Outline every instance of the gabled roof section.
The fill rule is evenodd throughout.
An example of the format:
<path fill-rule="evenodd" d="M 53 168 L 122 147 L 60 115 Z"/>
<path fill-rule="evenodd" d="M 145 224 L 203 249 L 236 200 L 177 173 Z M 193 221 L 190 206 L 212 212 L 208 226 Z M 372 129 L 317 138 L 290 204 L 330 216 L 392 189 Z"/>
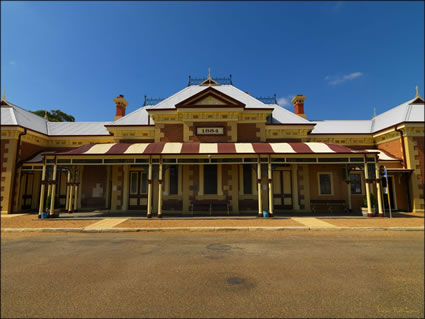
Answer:
<path fill-rule="evenodd" d="M 415 97 L 415 98 L 378 115 L 370 120 L 337 120 L 315 121 L 316 125 L 311 134 L 372 134 L 402 123 L 418 123 L 425 122 L 424 105 L 423 99 L 420 97 Z"/>
<path fill-rule="evenodd" d="M 309 121 L 295 114 L 276 104 L 272 104 L 274 105 L 270 105 L 270 107 L 273 107 L 272 118 L 272 120 L 271 124 L 309 124 L 314 125 L 315 123 Z"/>
<path fill-rule="evenodd" d="M 256 99 L 250 95 L 240 90 L 232 85 L 220 85 L 218 86 L 214 86 L 214 90 L 218 91 L 228 96 L 241 103 L 245 104 L 245 109 L 257 109 L 261 108 L 270 109 L 274 108 Z M 153 111 L 157 110 L 168 109 L 175 109 L 176 105 L 205 90 L 212 88 L 207 86 L 193 85 L 185 88 L 148 109 Z"/>
<path fill-rule="evenodd" d="M 17 106 L 9 102 L 2 101 L 1 106 L 1 125 L 14 125 L 24 127 L 43 134 L 48 134 L 47 124 L 47 120 L 31 112 Z"/>
<path fill-rule="evenodd" d="M 111 135 L 104 126 L 111 122 L 50 122 L 43 118 L 33 113 L 15 105 L 9 102 L 2 101 L 1 108 L 1 125 L 8 125 L 19 126 L 50 136 L 63 136 L 61 135 L 69 136 L 102 135 Z"/>
<path fill-rule="evenodd" d="M 246 107 L 244 103 L 212 87 L 209 87 L 203 90 L 188 98 L 174 105 L 176 108 L 183 107 L 195 107 L 218 106 Z"/>
<path fill-rule="evenodd" d="M 146 106 L 138 109 L 113 122 L 105 126 L 124 126 L 149 125 L 153 125 L 154 123 L 153 119 L 148 117 L 150 116 L 147 111 L 147 109 L 153 106 Z"/>
<path fill-rule="evenodd" d="M 398 124 L 406 122 L 425 122 L 424 108 L 424 104 L 423 99 L 419 97 L 415 97 L 415 98 L 402 104 L 395 107 L 375 117 L 372 121 L 371 131 L 376 132 L 392 126 Z"/>

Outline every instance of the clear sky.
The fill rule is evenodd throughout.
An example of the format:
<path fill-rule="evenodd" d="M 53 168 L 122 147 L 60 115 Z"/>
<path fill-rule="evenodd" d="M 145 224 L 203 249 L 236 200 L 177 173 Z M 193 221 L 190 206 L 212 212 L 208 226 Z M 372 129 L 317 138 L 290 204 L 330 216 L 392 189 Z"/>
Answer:
<path fill-rule="evenodd" d="M 188 75 L 206 78 L 209 66 L 213 77 L 232 74 L 235 86 L 256 96 L 271 96 L 276 92 L 281 105 L 293 111 L 289 100 L 296 94 L 306 95 L 305 110 L 308 119 L 371 119 L 374 106 L 379 114 L 414 97 L 416 84 L 422 97 L 424 92 L 424 2 L 153 2 L 7 2 L 1 1 L 1 90 L 6 89 L 6 100 L 27 109 L 59 109 L 75 116 L 77 121 L 111 121 L 115 112 L 114 96 L 124 94 L 129 103 L 127 114 L 143 104 L 144 96 L 165 98 L 187 86 Z"/>

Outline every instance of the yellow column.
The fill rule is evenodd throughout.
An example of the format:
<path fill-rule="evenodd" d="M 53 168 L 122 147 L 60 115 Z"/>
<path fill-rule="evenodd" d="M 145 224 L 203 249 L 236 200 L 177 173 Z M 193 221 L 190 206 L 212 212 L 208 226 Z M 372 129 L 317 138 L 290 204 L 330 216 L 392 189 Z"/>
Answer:
<path fill-rule="evenodd" d="M 129 188 L 129 167 L 128 165 L 124 165 L 123 170 L 124 175 L 123 178 L 123 191 L 122 206 L 122 210 L 127 212 L 128 208 Z"/>
<path fill-rule="evenodd" d="M 270 157 L 269 156 L 268 167 L 268 175 L 269 201 L 269 213 L 272 218 L 273 215 L 273 201 L 272 176 L 272 166 Z"/>
<path fill-rule="evenodd" d="M 292 167 L 292 181 L 293 207 L 294 210 L 299 210 L 300 208 L 299 204 L 298 187 L 298 179 L 297 168 L 297 164 L 293 164 Z"/>
<path fill-rule="evenodd" d="M 261 217 L 262 215 L 262 203 L 261 184 L 261 163 L 260 158 L 258 158 L 257 169 L 257 183 L 258 201 L 258 217 Z"/>
<path fill-rule="evenodd" d="M 55 210 L 54 203 L 55 203 L 56 181 L 57 167 L 56 158 L 55 161 L 53 168 L 53 182 L 51 190 L 51 196 L 50 209 L 49 216 L 52 217 L 54 216 L 54 208 Z"/>
<path fill-rule="evenodd" d="M 65 208 L 65 212 L 68 212 L 69 201 L 70 185 L 71 178 L 71 174 L 70 170 L 68 170 L 67 175 L 66 193 L 66 199 Z"/>
<path fill-rule="evenodd" d="M 42 183 L 41 184 L 40 198 L 39 209 L 39 219 L 41 216 L 41 214 L 44 208 L 45 192 L 45 185 L 46 169 L 46 165 L 43 165 L 42 175 L 41 180 Z"/>
<path fill-rule="evenodd" d="M 369 179 L 367 163 L 367 159 L 365 156 L 364 161 L 365 159 L 364 168 L 365 182 L 365 186 L 367 202 L 368 213 L 368 217 L 372 217 L 371 201 L 370 194 L 370 188 L 368 180 Z"/>
<path fill-rule="evenodd" d="M 163 179 L 162 181 L 163 173 L 163 168 L 162 159 L 160 159 L 159 168 L 158 182 L 159 184 L 158 203 L 158 213 L 157 217 L 160 218 L 162 217 L 162 187 Z"/>
<path fill-rule="evenodd" d="M 375 163 L 375 167 L 376 183 L 377 193 L 378 209 L 378 216 L 380 217 L 384 217 L 383 210 L 381 194 L 381 185 L 380 180 L 379 167 L 377 161 Z"/>
<path fill-rule="evenodd" d="M 148 186 L 147 197 L 148 195 L 147 202 L 147 218 L 151 218 L 152 206 L 152 162 L 150 158 L 149 162 L 148 173 Z"/>

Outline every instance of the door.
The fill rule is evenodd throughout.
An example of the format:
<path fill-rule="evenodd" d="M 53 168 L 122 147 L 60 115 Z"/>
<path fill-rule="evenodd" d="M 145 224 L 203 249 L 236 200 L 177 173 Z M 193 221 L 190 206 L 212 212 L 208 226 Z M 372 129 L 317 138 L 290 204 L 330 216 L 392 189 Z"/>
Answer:
<path fill-rule="evenodd" d="M 130 210 L 140 210 L 147 209 L 147 173 L 143 171 L 130 171 L 130 175 L 129 196 L 128 201 L 129 199 L 128 208 Z"/>
<path fill-rule="evenodd" d="M 21 209 L 30 209 L 32 206 L 32 200 L 33 194 L 32 196 L 34 178 L 34 174 L 32 173 L 25 173 L 22 175 L 21 186 L 21 195 L 22 193 L 21 202 Z"/>
<path fill-rule="evenodd" d="M 279 170 L 273 172 L 273 195 L 274 207 L 277 209 L 293 209 L 292 196 L 292 182 L 291 171 L 287 170 Z"/>

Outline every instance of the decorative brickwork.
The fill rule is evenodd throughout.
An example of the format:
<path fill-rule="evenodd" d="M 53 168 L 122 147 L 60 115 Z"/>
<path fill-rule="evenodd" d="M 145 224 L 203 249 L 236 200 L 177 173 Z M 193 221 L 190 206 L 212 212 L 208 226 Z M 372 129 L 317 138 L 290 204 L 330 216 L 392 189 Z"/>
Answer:
<path fill-rule="evenodd" d="M 391 141 L 383 143 L 378 145 L 378 149 L 382 150 L 386 152 L 391 156 L 399 159 L 403 159 L 403 154 L 402 147 L 400 139 L 396 139 Z"/>
<path fill-rule="evenodd" d="M 261 131 L 260 130 L 255 123 L 238 123 L 237 128 L 238 133 L 237 136 L 238 142 L 256 142 L 260 141 L 260 139 L 257 133 Z"/>
<path fill-rule="evenodd" d="M 183 124 L 164 124 L 160 131 L 161 133 L 160 141 L 163 142 L 183 142 Z"/>
<path fill-rule="evenodd" d="M 421 173 L 417 175 L 418 183 L 418 187 L 420 191 L 419 194 L 419 198 L 422 199 L 422 203 L 420 205 L 420 209 L 424 209 L 424 202 L 423 204 L 424 196 L 425 172 L 425 166 L 424 168 L 425 163 L 424 156 L 424 148 L 425 138 L 423 137 L 414 137 L 413 139 L 415 143 L 414 149 L 416 165 L 416 169 Z"/>

